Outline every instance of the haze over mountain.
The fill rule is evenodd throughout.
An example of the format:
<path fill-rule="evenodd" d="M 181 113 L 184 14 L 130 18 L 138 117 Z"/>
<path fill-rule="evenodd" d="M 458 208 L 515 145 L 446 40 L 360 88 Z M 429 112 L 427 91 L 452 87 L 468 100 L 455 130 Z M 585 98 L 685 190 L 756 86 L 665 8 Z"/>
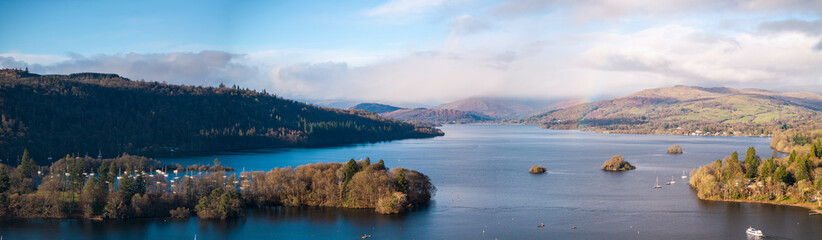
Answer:
<path fill-rule="evenodd" d="M 459 124 L 490 121 L 494 118 L 477 113 L 450 109 L 435 109 L 417 108 L 411 109 L 376 103 L 362 103 L 349 108 L 352 109 L 362 110 L 377 113 L 381 116 L 394 119 L 415 123 L 436 123 L 440 124 L 447 123 L 459 123 Z"/>
<path fill-rule="evenodd" d="M 708 88 L 685 86 L 670 87 L 643 90 L 623 97 L 589 103 L 585 103 L 551 111 L 528 118 L 527 122 L 540 124 L 544 127 L 555 129 L 586 129 L 600 131 L 635 133 L 663 133 L 686 134 L 696 131 L 718 133 L 729 133 L 738 132 L 749 135 L 768 134 L 766 129 L 783 124 L 818 119 L 822 116 L 822 95 L 808 92 L 778 92 L 756 89 Z"/>
<path fill-rule="evenodd" d="M 510 119 L 526 117 L 538 113 L 552 102 L 548 101 L 520 100 L 499 98 L 483 97 L 473 97 L 443 104 L 433 107 L 435 109 L 451 109 L 477 113 L 498 119 Z"/>
<path fill-rule="evenodd" d="M 460 124 L 493 121 L 493 118 L 480 114 L 476 113 L 450 109 L 430 109 L 418 108 L 416 109 L 402 109 L 381 114 L 380 116 L 406 121 L 415 122 L 447 123 L 455 123 Z"/>

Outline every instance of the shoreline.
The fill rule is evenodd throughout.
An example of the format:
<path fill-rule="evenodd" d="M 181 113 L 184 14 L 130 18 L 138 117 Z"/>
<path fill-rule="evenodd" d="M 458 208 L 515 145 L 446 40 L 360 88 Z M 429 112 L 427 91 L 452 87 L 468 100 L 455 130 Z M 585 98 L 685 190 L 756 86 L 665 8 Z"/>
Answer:
<path fill-rule="evenodd" d="M 701 134 L 695 135 L 687 134 L 683 134 L 667 131 L 653 132 L 655 131 L 649 131 L 638 133 L 634 132 L 630 132 L 623 130 L 611 130 L 586 127 L 581 128 L 577 127 L 571 128 L 556 128 L 546 127 L 542 124 L 528 123 L 511 123 L 514 125 L 537 125 L 540 129 L 559 130 L 577 130 L 579 131 L 590 132 L 612 134 L 621 134 L 644 135 L 660 135 L 683 136 L 693 136 L 716 137 L 747 137 L 768 138 L 772 138 L 776 136 L 775 134 L 767 135 L 736 134 L 721 134 L 717 135 L 713 134 Z"/>
<path fill-rule="evenodd" d="M 822 214 L 822 208 L 815 204 L 809 203 L 792 203 L 769 201 L 756 200 L 738 199 L 716 199 L 700 198 L 698 197 L 699 200 L 711 201 L 716 202 L 726 202 L 747 203 L 766 204 L 804 208 L 808 210 L 810 214 Z"/>
<path fill-rule="evenodd" d="M 772 138 L 775 136 L 769 135 L 762 136 L 760 135 L 747 135 L 743 134 L 737 135 L 729 135 L 731 134 L 725 135 L 699 135 L 681 134 L 668 132 L 662 133 L 645 132 L 641 133 L 637 133 L 625 132 L 617 130 L 611 130 L 589 129 L 566 129 L 569 130 L 578 130 L 580 131 L 591 132 L 609 134 L 618 134 L 641 135 L 650 135 L 673 136 L 683 136 L 706 137 L 743 137 L 766 138 Z M 561 129 L 551 129 L 553 130 L 559 130 Z M 550 129 L 552 128 L 542 128 L 545 129 Z"/>

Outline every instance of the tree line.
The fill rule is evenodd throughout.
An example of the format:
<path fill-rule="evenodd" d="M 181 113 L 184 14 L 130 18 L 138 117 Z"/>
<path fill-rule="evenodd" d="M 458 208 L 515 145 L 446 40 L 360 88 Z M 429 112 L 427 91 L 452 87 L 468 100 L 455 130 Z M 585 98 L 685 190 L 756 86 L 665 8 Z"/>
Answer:
<path fill-rule="evenodd" d="M 202 218 L 227 218 L 243 216 L 244 209 L 254 207 L 289 206 L 313 206 L 359 208 L 372 208 L 383 214 L 397 213 L 428 203 L 436 190 L 427 176 L 414 170 L 399 168 L 386 168 L 384 162 L 371 163 L 369 158 L 359 161 L 352 159 L 345 163 L 318 163 L 292 167 L 278 168 L 268 171 L 241 172 L 236 174 L 223 171 L 211 172 L 178 172 L 174 174 L 157 168 L 161 163 L 145 157 L 126 155 L 110 159 L 98 159 L 69 156 L 60 159 L 49 166 L 39 166 L 25 150 L 23 163 L 16 167 L 0 164 L 0 218 L 115 218 L 156 217 L 187 217 L 194 214 Z"/>
<path fill-rule="evenodd" d="M 753 147 L 748 148 L 744 158 L 740 161 L 738 152 L 734 152 L 729 156 L 706 165 L 692 171 L 689 184 L 697 190 L 700 199 L 735 199 L 795 203 L 806 203 L 818 198 L 822 188 L 822 143 L 818 138 L 804 151 L 794 151 L 780 158 L 776 150 L 766 160 L 759 157 Z"/>
<path fill-rule="evenodd" d="M 439 136 L 444 134 L 436 128 L 419 126 L 381 117 L 375 114 L 357 110 L 343 110 L 316 106 L 282 98 L 268 93 L 237 87 L 213 87 L 174 85 L 159 82 L 133 81 L 114 74 L 86 73 L 63 75 L 39 75 L 17 70 L 0 70 L 0 163 L 15 165 L 20 163 L 19 153 L 28 148 L 41 150 L 31 154 L 42 164 L 48 164 L 49 158 L 71 154 L 78 155 L 99 153 L 108 158 L 120 153 L 149 156 L 173 155 L 258 148 L 293 147 L 309 147 Z"/>

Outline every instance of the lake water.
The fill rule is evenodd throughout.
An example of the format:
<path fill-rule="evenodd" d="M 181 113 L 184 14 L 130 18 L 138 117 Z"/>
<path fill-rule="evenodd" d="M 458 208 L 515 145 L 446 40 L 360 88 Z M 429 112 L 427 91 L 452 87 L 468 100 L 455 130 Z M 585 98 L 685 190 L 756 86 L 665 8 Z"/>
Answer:
<path fill-rule="evenodd" d="M 246 218 L 222 221 L 201 220 L 195 217 L 185 220 L 139 219 L 120 221 L 56 220 L 17 220 L 0 222 L 0 234 L 7 239 L 192 239 L 196 233 L 198 239 L 357 239 L 364 234 L 371 234 L 373 239 L 746 239 L 745 229 L 750 225 L 762 229 L 768 239 L 818 239 L 822 234 L 822 216 L 809 216 L 807 209 L 759 204 L 711 202 L 698 200 L 694 192 L 680 176 L 686 171 L 714 161 L 735 151 L 744 154 L 747 147 L 754 146 L 764 158 L 772 155 L 768 138 L 671 136 L 604 134 L 575 131 L 560 131 L 540 129 L 535 126 L 509 125 L 445 125 L 445 137 L 315 149 L 281 149 L 162 160 L 184 164 L 209 163 L 218 158 L 223 164 L 239 170 L 261 170 L 319 162 L 344 162 L 351 158 L 360 159 L 370 155 L 373 163 L 383 158 L 387 166 L 411 168 L 427 174 L 438 189 L 431 206 L 400 215 L 379 215 L 370 210 L 326 208 L 275 208 L 249 210 Z M 616 153 L 637 166 L 636 170 L 617 173 L 600 171 L 600 166 Z M 675 143 L 680 144 L 686 153 L 679 155 L 667 155 L 665 149 Z M 532 175 L 526 171 L 535 164 L 548 168 L 548 174 Z M 660 184 L 673 179 L 677 182 L 660 189 L 652 188 L 658 176 Z"/>

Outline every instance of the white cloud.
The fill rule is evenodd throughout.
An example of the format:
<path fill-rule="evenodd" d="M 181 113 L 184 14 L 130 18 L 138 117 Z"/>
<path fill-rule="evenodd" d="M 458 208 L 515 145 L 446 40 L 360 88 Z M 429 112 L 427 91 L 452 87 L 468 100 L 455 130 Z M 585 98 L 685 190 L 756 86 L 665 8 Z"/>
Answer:
<path fill-rule="evenodd" d="M 348 72 L 348 67 L 346 63 L 327 62 L 313 63 L 302 63 L 285 66 L 277 66 L 272 68 L 268 75 L 270 81 L 275 92 L 286 96 L 303 97 L 307 97 L 315 99 L 333 99 L 346 98 L 347 95 L 352 93 L 354 89 L 346 83 L 346 79 Z"/>
<path fill-rule="evenodd" d="M 359 99 L 373 101 L 395 101 L 437 103 L 475 96 L 558 98 L 585 96 L 616 96 L 647 88 L 669 86 L 679 84 L 709 86 L 749 87 L 771 89 L 779 85 L 799 85 L 822 84 L 822 52 L 813 50 L 820 42 L 814 37 L 794 32 L 770 34 L 737 33 L 726 36 L 686 26 L 672 24 L 626 33 L 603 32 L 580 35 L 569 41 L 556 39 L 534 52 L 532 39 L 506 43 L 493 42 L 472 47 L 446 48 L 434 51 L 410 53 L 406 56 L 355 67 L 347 66 L 342 62 L 292 65 L 286 68 L 277 68 L 278 74 L 269 75 L 280 89 L 300 89 L 291 93 L 313 99 Z"/>
<path fill-rule="evenodd" d="M 656 0 L 516 0 L 512 1 L 505 1 L 490 8 L 489 15 L 497 17 L 517 17 L 546 12 L 550 9 L 559 9 L 570 12 L 575 20 L 587 21 L 620 18 L 638 16 L 648 16 L 656 19 L 705 13 L 723 13 L 730 14 L 760 12 L 781 12 L 790 11 L 799 13 L 814 14 L 822 13 L 822 1 L 816 0 L 666 0 L 662 1 Z"/>
<path fill-rule="evenodd" d="M 818 19 L 813 21 L 808 21 L 796 19 L 787 19 L 789 20 L 772 21 L 768 21 L 760 24 L 758 30 L 768 33 L 793 32 L 798 32 L 816 36 L 822 35 L 822 19 Z"/>
<path fill-rule="evenodd" d="M 648 73 L 650 77 L 658 77 L 681 83 L 696 84 L 751 86 L 767 88 L 775 83 L 819 83 L 819 75 L 822 71 L 822 54 L 812 50 L 818 39 L 797 33 L 784 33 L 772 35 L 756 35 L 748 33 L 740 33 L 727 37 L 712 35 L 701 30 L 677 25 L 669 25 L 647 29 L 634 33 L 596 36 L 596 43 L 580 55 L 584 65 L 593 69 L 620 72 Z M 635 81 L 642 81 L 641 77 Z"/>
<path fill-rule="evenodd" d="M 390 17 L 392 18 L 423 13 L 443 5 L 448 1 L 442 0 L 391 0 L 365 12 L 370 16 Z"/>
<path fill-rule="evenodd" d="M 411 102 L 435 104 L 473 96 L 555 98 L 622 95 L 642 89 L 680 84 L 693 85 L 768 88 L 791 85 L 802 86 L 822 84 L 822 36 L 819 20 L 820 1 L 722 0 L 718 1 L 562 0 L 545 1 L 525 0 L 507 2 L 437 18 L 427 24 L 438 25 L 436 34 L 442 34 L 441 43 L 432 49 L 405 49 L 401 46 L 390 50 L 336 48 L 326 49 L 268 49 L 239 54 L 214 51 L 153 54 L 74 55 L 62 58 L 17 54 L 0 54 L 0 64 L 13 65 L 35 63 L 33 70 L 48 73 L 67 73 L 85 71 L 110 72 L 133 78 L 174 83 L 215 85 L 220 82 L 260 89 L 297 99 L 349 99 L 384 102 Z M 366 14 L 381 22 L 386 18 L 429 17 L 454 2 L 393 0 L 368 10 Z M 732 20 L 750 21 L 731 30 L 713 28 L 726 19 L 720 14 L 728 14 Z M 619 20 L 636 16 L 640 19 Z"/>
<path fill-rule="evenodd" d="M 0 54 L 0 57 L 5 57 L 10 58 L 30 64 L 37 64 L 46 65 L 53 64 L 64 61 L 70 58 L 59 56 L 46 54 L 42 55 L 38 54 L 28 54 L 9 52 L 11 53 L 6 53 Z"/>
<path fill-rule="evenodd" d="M 198 85 L 207 85 L 215 86 L 222 82 L 229 85 L 236 84 L 251 88 L 262 88 L 267 86 L 261 85 L 263 77 L 256 68 L 240 63 L 243 59 L 243 55 L 233 54 L 220 51 L 202 51 L 197 53 L 185 52 L 180 52 L 156 54 L 146 54 L 134 53 L 84 56 L 79 54 L 72 54 L 64 60 L 54 63 L 45 63 L 41 64 L 33 60 L 19 61 L 14 57 L 0 57 L 0 64 L 8 63 L 13 64 L 25 64 L 32 72 L 42 74 L 65 74 L 81 72 L 91 72 L 114 73 L 135 80 L 145 79 L 147 81 L 164 81 L 175 84 Z"/>
<path fill-rule="evenodd" d="M 463 14 L 452 19 L 450 23 L 451 27 L 452 34 L 463 35 L 474 33 L 478 31 L 486 29 L 490 27 L 490 24 L 482 20 L 472 16 L 468 14 Z"/>

